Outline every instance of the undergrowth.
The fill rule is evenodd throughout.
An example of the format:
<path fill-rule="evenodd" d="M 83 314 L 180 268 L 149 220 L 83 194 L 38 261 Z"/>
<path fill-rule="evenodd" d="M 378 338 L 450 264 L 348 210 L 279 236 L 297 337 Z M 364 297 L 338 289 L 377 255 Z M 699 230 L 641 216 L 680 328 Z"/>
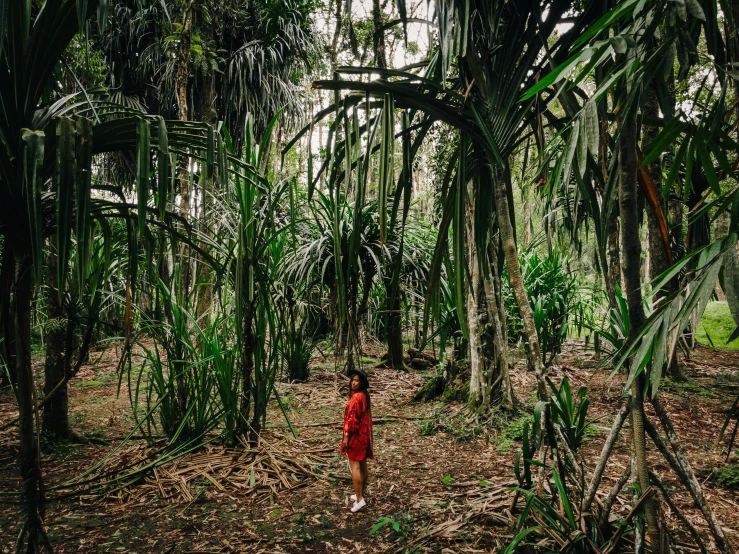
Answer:
<path fill-rule="evenodd" d="M 721 487 L 732 489 L 739 489 L 739 463 L 732 463 L 719 468 L 714 474 L 714 479 Z"/>

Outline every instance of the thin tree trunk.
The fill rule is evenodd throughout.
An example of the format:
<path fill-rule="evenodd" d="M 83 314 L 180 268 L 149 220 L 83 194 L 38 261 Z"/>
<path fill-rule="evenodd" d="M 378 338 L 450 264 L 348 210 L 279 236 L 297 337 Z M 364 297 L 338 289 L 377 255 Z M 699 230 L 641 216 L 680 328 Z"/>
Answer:
<path fill-rule="evenodd" d="M 522 277 L 514 233 L 508 207 L 507 191 L 510 186 L 501 168 L 493 167 L 493 186 L 497 218 L 504 253 L 508 269 L 509 281 L 514 292 L 528 342 L 530 361 L 534 369 L 537 381 L 537 391 L 539 399 L 547 401 L 545 374 L 538 334 L 535 324 L 533 311 L 529 303 Z"/>
<path fill-rule="evenodd" d="M 398 286 L 393 299 L 391 312 L 388 315 L 388 326 L 387 335 L 388 347 L 387 366 L 396 369 L 405 369 L 403 357 L 404 350 L 403 345 L 403 334 L 400 291 Z M 392 284 L 388 283 L 386 286 L 386 293 L 389 297 L 393 293 L 392 288 Z"/>
<path fill-rule="evenodd" d="M 194 0 L 190 0 L 184 13 L 177 58 L 176 91 L 178 106 L 178 116 L 180 121 L 189 121 L 188 89 L 190 70 L 189 66 L 192 37 L 193 8 Z M 180 190 L 179 215 L 186 221 L 190 220 L 190 191 L 189 158 L 185 156 L 181 156 L 179 185 L 180 183 Z M 189 248 L 182 242 L 180 249 L 180 290 L 183 300 L 188 297 L 191 280 L 190 269 Z"/>
<path fill-rule="evenodd" d="M 59 302 L 57 275 L 57 255 L 53 245 L 47 257 L 48 281 L 46 300 L 48 319 L 52 325 L 47 325 L 46 344 L 46 353 L 44 370 L 45 378 L 43 393 L 48 400 L 43 410 L 43 424 L 42 428 L 45 435 L 58 440 L 67 438 L 70 433 L 70 429 L 68 417 L 68 390 L 65 378 L 65 360 L 64 353 L 66 342 L 65 332 L 66 326 L 61 324 L 65 321 L 65 313 Z M 51 397 L 51 393 L 61 384 Z"/>
<path fill-rule="evenodd" d="M 2 263 L 0 270 L 0 290 L 1 298 L 6 299 L 0 308 L 0 324 L 2 327 L 2 332 L 3 342 L 0 346 L 3 350 L 4 357 L 7 367 L 7 377 L 4 372 L 0 381 L 0 385 L 4 387 L 9 385 L 15 388 L 17 380 L 15 368 L 15 334 L 14 323 L 11 310 L 11 304 L 9 300 L 12 296 L 15 278 L 16 266 L 15 257 L 11 247 L 6 241 L 3 246 Z"/>
<path fill-rule="evenodd" d="M 610 217 L 608 223 L 608 278 L 606 279 L 607 291 L 611 307 L 617 307 L 616 296 L 616 288 L 617 284 L 622 290 L 621 277 L 620 248 L 619 243 L 619 220 L 615 217 Z"/>
<path fill-rule="evenodd" d="M 605 442 L 583 501 L 581 512 L 587 512 L 590 508 L 599 487 L 606 466 L 624 423 L 630 411 L 630 400 L 628 397 L 623 403 L 615 419 L 608 436 Z"/>
<path fill-rule="evenodd" d="M 372 8 L 373 28 L 375 34 L 374 41 L 375 66 L 379 68 L 387 68 L 387 60 L 385 34 L 379 30 L 384 23 L 383 12 L 380 4 L 380 0 L 373 0 Z"/>
<path fill-rule="evenodd" d="M 193 6 L 195 0 L 190 0 L 184 13 L 177 58 L 176 91 L 178 106 L 178 114 L 180 121 L 187 121 L 189 117 L 188 97 L 187 92 L 189 81 L 189 65 L 192 34 Z M 180 175 L 179 182 L 180 188 L 179 215 L 187 223 L 190 219 L 190 182 L 189 157 L 183 154 L 180 158 L 179 169 Z M 191 283 L 191 265 L 189 247 L 182 241 L 179 247 L 180 272 L 179 277 L 179 301 L 186 305 Z M 178 423 L 184 419 L 187 411 L 187 401 L 184 380 L 182 376 L 178 376 L 176 385 L 177 391 L 177 419 Z"/>
<path fill-rule="evenodd" d="M 468 346 L 470 369 L 469 401 L 471 405 L 476 406 L 482 405 L 487 398 L 489 404 L 489 395 L 485 381 L 487 370 L 483 352 L 483 335 L 487 318 L 480 313 L 479 301 L 481 296 L 481 281 L 475 236 L 473 229 L 474 213 L 474 207 L 467 202 L 466 230 L 468 251 L 467 258 L 470 280 L 467 292 L 467 318 L 469 339 Z M 464 195 L 470 200 L 471 195 Z"/>
<path fill-rule="evenodd" d="M 201 256 L 199 256 L 198 271 L 198 290 L 196 312 L 196 316 L 198 320 L 211 309 L 213 298 L 213 282 L 212 269 Z M 199 215 L 199 221 L 200 233 L 204 236 L 213 237 L 215 218 L 213 213 L 215 184 L 215 178 L 204 179 L 204 186 L 201 192 L 201 207 Z M 215 81 L 213 73 L 208 73 L 203 80 L 203 91 L 201 101 L 201 120 L 213 127 L 217 123 L 218 117 L 215 108 Z M 208 244 L 202 241 L 200 246 L 203 251 L 208 252 Z M 219 168 L 219 171 L 224 171 L 224 168 Z"/>
<path fill-rule="evenodd" d="M 654 281 L 657 277 L 669 269 L 670 265 L 670 260 L 660 224 L 656 207 L 647 200 L 646 205 L 648 233 L 649 262 L 648 267 L 650 281 Z M 655 191 L 659 191 L 660 208 L 662 217 L 665 217 L 667 207 L 661 195 L 663 182 L 661 162 L 659 158 L 647 166 L 647 171 Z M 648 90 L 648 95 L 645 110 L 645 114 L 655 118 L 659 117 L 659 108 L 655 89 L 651 85 Z M 656 138 L 660 131 L 657 127 L 644 124 L 643 130 L 642 144 L 649 144 Z M 666 369 L 666 374 L 676 380 L 683 380 L 677 361 L 677 357 L 673 357 Z M 653 291 L 652 301 L 655 306 L 673 290 L 674 281 L 667 284 L 667 288 L 661 290 Z"/>
<path fill-rule="evenodd" d="M 619 199 L 621 230 L 622 256 L 621 261 L 630 322 L 629 339 L 633 338 L 639 331 L 645 319 L 642 302 L 640 269 L 641 253 L 637 196 L 637 141 L 636 124 L 633 116 L 623 112 L 619 124 Z M 632 395 L 631 408 L 632 435 L 637 474 L 642 493 L 647 492 L 649 485 L 646 445 L 643 420 L 644 416 L 643 394 L 644 386 L 644 377 L 643 373 L 633 379 L 631 390 Z M 648 498 L 645 503 L 645 513 L 647 524 L 647 534 L 650 540 L 650 550 L 655 553 L 661 542 L 656 508 L 654 498 Z"/>
<path fill-rule="evenodd" d="M 683 478 L 696 504 L 704 515 L 720 551 L 724 554 L 733 554 L 733 549 L 722 529 L 720 523 L 711 509 L 702 492 L 701 486 L 697 479 L 668 415 L 661 402 L 660 397 L 652 399 L 652 404 L 667 436 L 669 442 L 675 454 L 676 461 L 684 474 Z"/>
<path fill-rule="evenodd" d="M 21 493 L 21 511 L 23 518 L 23 526 L 18 538 L 17 552 L 21 552 L 26 541 L 28 545 L 26 552 L 39 552 L 39 541 L 48 543 L 42 525 L 44 514 L 44 491 L 39 458 L 39 446 L 37 432 L 38 416 L 35 410 L 35 388 L 30 345 L 32 284 L 32 256 L 27 255 L 16 255 L 15 290 L 14 299 L 16 346 L 17 395 L 19 414 Z"/>

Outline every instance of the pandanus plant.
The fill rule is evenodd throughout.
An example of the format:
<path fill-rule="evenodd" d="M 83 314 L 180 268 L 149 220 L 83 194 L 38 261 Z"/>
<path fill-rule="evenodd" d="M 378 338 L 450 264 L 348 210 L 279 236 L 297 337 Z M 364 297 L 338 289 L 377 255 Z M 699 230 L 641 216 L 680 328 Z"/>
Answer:
<path fill-rule="evenodd" d="M 333 144 L 323 165 L 332 183 L 334 178 L 356 174 L 363 176 L 359 157 L 353 154 L 360 135 L 366 135 L 368 148 L 380 152 L 380 176 L 378 187 L 381 233 L 384 238 L 390 218 L 383 216 L 390 211 L 404 214 L 410 192 L 406 187 L 414 158 L 432 125 L 443 122 L 460 132 L 459 149 L 448 161 L 449 167 L 443 188 L 443 211 L 437 247 L 429 276 L 429 290 L 426 314 L 437 301 L 443 259 L 449 258 L 458 298 L 465 298 L 465 201 L 468 184 L 474 188 L 475 201 L 482 208 L 474 211 L 475 246 L 482 271 L 488 273 L 487 250 L 491 240 L 494 214 L 500 231 L 500 243 L 523 320 L 541 397 L 547 396 L 543 365 L 533 314 L 521 279 L 511 215 L 512 181 L 508 160 L 514 151 L 528 136 L 528 129 L 540 116 L 540 101 L 519 102 L 521 93 L 550 71 L 550 60 L 566 56 L 581 31 L 596 15 L 589 3 L 576 17 L 573 27 L 562 34 L 556 29 L 557 23 L 572 6 L 566 1 L 509 3 L 462 0 L 438 0 L 435 11 L 439 26 L 439 47 L 421 76 L 409 70 L 390 70 L 375 68 L 339 68 L 338 73 L 354 76 L 353 80 L 316 81 L 313 87 L 335 91 L 335 104 L 315 116 L 314 122 L 335 113 L 331 129 Z M 393 174 L 390 158 L 396 138 L 403 138 L 403 160 L 397 183 L 389 177 Z M 407 121 L 398 132 L 394 123 L 396 109 L 402 111 Z M 462 305 L 458 305 L 462 332 L 467 334 L 466 317 Z M 375 144 L 375 122 L 382 120 L 379 144 Z M 363 123 L 348 125 L 342 122 L 353 122 L 358 111 L 363 112 Z M 398 2 L 401 19 L 405 19 L 404 2 Z M 393 197 L 399 199 L 391 209 L 386 200 Z M 450 229 L 452 237 L 452 255 L 447 248 Z M 337 138 L 343 123 L 344 141 Z M 456 72 L 450 69 L 456 58 Z"/>
<path fill-rule="evenodd" d="M 3 326 L 8 355 L 6 362 L 13 370 L 19 409 L 22 528 L 18 538 L 18 551 L 52 550 L 43 528 L 44 499 L 34 417 L 34 380 L 30 354 L 31 302 L 40 285 L 44 237 L 56 236 L 58 290 L 63 291 L 70 274 L 70 256 L 78 256 L 82 276 L 90 262 L 92 221 L 119 218 L 126 222 L 131 240 L 130 256 L 138 254 L 137 244 L 152 245 L 146 238 L 155 228 L 188 241 L 188 232 L 167 209 L 172 195 L 170 158 L 173 154 L 198 159 L 210 175 L 216 166 L 225 179 L 225 150 L 207 125 L 184 122 L 168 122 L 82 95 L 55 100 L 54 94 L 59 55 L 96 12 L 100 28 L 106 25 L 109 0 L 48 0 L 44 2 L 0 1 L 0 127 L 0 230 L 3 235 L 3 278 L 0 300 L 7 325 Z M 121 186 L 114 186 L 102 179 L 97 163 L 106 153 L 133 150 L 135 157 L 135 203 L 129 202 Z M 130 263 L 128 277 L 128 302 L 136 289 L 138 263 Z M 231 159 L 230 164 L 243 165 L 238 159 Z M 156 179 L 151 179 L 154 159 Z M 72 249 L 74 235 L 77 247 Z"/>

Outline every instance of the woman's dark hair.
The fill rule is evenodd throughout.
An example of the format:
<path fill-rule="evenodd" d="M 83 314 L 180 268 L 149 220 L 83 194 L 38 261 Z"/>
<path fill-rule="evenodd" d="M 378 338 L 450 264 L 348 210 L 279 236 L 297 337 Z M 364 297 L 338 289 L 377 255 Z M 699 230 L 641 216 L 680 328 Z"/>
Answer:
<path fill-rule="evenodd" d="M 372 406 L 369 393 L 369 383 L 367 378 L 361 374 L 355 371 L 354 371 L 349 374 L 349 386 L 348 397 L 351 398 L 353 392 L 351 386 L 351 381 L 355 375 L 359 377 L 360 385 L 359 391 L 364 393 L 366 397 L 368 403 L 368 407 Z"/>

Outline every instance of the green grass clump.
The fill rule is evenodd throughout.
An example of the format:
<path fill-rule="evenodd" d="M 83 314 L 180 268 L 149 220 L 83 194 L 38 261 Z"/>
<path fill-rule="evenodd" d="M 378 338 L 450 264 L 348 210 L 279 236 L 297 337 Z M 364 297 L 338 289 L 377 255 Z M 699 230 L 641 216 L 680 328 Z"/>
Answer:
<path fill-rule="evenodd" d="M 715 474 L 715 479 L 717 483 L 726 488 L 736 489 L 739 488 L 739 464 L 735 463 L 731 463 L 720 468 Z"/>
<path fill-rule="evenodd" d="M 718 348 L 739 349 L 739 339 L 736 339 L 727 345 L 726 343 L 735 329 L 736 325 L 731 314 L 726 301 L 716 301 L 709 303 L 701 319 L 696 331 L 696 340 L 701 344 Z"/>
<path fill-rule="evenodd" d="M 502 428 L 497 440 L 496 450 L 501 453 L 509 452 L 513 446 L 513 441 L 523 439 L 523 433 L 524 425 L 528 422 L 530 429 L 533 425 L 534 419 L 532 415 L 528 414 L 523 415 L 510 421 Z"/>

